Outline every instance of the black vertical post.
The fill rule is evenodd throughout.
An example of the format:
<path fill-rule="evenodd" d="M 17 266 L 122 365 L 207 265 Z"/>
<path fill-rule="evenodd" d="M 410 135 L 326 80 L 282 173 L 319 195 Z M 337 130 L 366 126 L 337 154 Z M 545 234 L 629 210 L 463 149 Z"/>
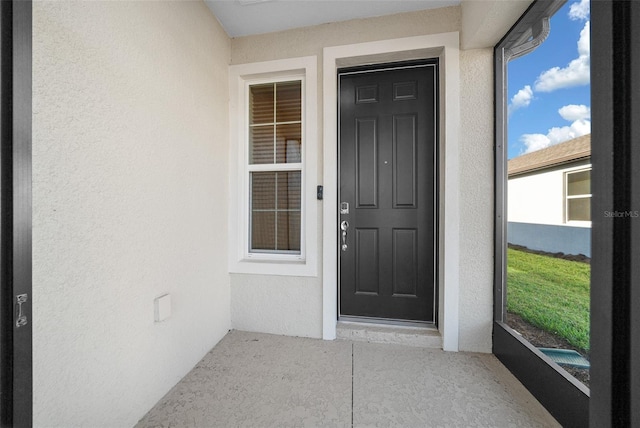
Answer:
<path fill-rule="evenodd" d="M 28 427 L 32 425 L 32 299 L 31 174 L 32 74 L 32 5 L 30 1 L 1 1 L 0 6 L 0 157 L 0 260 L 1 281 L 0 290 L 0 422 L 1 426 Z"/>
<path fill-rule="evenodd" d="M 632 1 L 593 1 L 591 5 L 592 155 L 592 263 L 591 286 L 591 382 L 590 427 L 638 426 L 640 422 L 640 394 L 639 390 L 640 362 L 639 336 L 640 289 L 640 136 L 640 33 L 637 28 L 640 24 L 640 4 Z"/>
<path fill-rule="evenodd" d="M 0 287 L 0 423 L 3 427 L 12 425 L 13 377 L 13 331 L 12 324 L 13 300 L 11 259 L 12 237 L 12 181 L 11 106 L 12 47 L 11 43 L 12 35 L 11 30 L 12 6 L 11 2 L 0 2 L 0 139 L 0 208 L 1 212 L 0 229 L 0 266 L 1 272 Z"/>
<path fill-rule="evenodd" d="M 631 426 L 640 426 L 640 216 L 640 154 L 640 4 L 632 1 L 629 7 L 629 38 L 630 46 L 628 51 L 629 57 L 629 84 L 633 86 L 629 89 L 629 104 L 630 118 L 629 140 L 632 148 L 631 157 L 631 172 L 632 176 L 631 197 L 631 204 L 633 211 L 631 234 L 631 249 L 630 262 L 631 266 L 630 283 L 630 298 L 629 302 L 630 312 L 630 353 L 629 360 L 630 398 L 629 396 Z"/>

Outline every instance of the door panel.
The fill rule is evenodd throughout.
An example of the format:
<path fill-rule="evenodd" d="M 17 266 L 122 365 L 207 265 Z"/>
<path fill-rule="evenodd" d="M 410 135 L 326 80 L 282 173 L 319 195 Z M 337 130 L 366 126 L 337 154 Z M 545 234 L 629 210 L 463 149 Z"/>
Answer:
<path fill-rule="evenodd" d="M 376 70 L 344 70 L 339 73 L 340 95 L 340 201 L 348 204 L 350 210 L 340 215 L 341 224 L 346 221 L 349 227 L 341 232 L 340 269 L 340 315 L 434 322 L 435 202 L 436 82 L 436 62 Z"/>
<path fill-rule="evenodd" d="M 368 294 L 379 295 L 379 282 L 377 272 L 379 268 L 378 243 L 378 229 L 356 229 L 356 248 L 358 248 L 356 265 L 356 294 Z"/>
<path fill-rule="evenodd" d="M 357 148 L 356 163 L 357 185 L 356 189 L 357 195 L 357 208 L 377 208 L 378 176 L 377 161 L 377 123 L 376 119 L 356 118 L 356 130 L 355 143 Z"/>
<path fill-rule="evenodd" d="M 393 270 L 394 274 L 393 279 L 393 296 L 406 296 L 417 297 L 417 292 L 418 284 L 417 280 L 419 268 L 418 263 L 417 238 L 418 234 L 416 229 L 393 229 Z"/>
<path fill-rule="evenodd" d="M 416 137 L 417 119 L 416 115 L 405 115 L 403 116 L 394 116 L 393 121 L 393 135 L 394 163 L 393 167 L 394 173 L 394 208 L 406 207 L 413 208 L 417 208 L 416 199 L 416 154 L 417 144 Z"/>

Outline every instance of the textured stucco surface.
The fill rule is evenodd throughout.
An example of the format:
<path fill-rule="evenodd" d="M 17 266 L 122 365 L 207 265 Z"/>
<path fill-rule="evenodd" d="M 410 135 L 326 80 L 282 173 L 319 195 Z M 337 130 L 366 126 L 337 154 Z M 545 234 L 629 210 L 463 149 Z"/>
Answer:
<path fill-rule="evenodd" d="M 500 40 L 531 4 L 533 0 L 510 0 L 508 3 L 503 0 L 462 0 L 461 3 L 462 30 L 461 35 L 461 49 L 468 49 L 489 48 L 495 46 Z"/>
<path fill-rule="evenodd" d="M 461 107 L 460 158 L 460 310 L 459 342 L 461 351 L 491 352 L 492 338 L 493 300 L 493 184 L 494 177 L 493 171 L 493 79 L 492 70 L 493 56 L 492 49 L 460 51 L 462 102 Z"/>
<path fill-rule="evenodd" d="M 328 24 L 261 35 L 231 39 L 231 64 L 240 64 L 313 55 L 318 55 L 318 89 L 322 94 L 322 51 L 324 47 L 439 33 L 458 31 L 460 26 L 460 7 L 451 7 L 440 9 Z M 260 275 L 233 275 L 231 277 L 232 309 L 232 328 L 247 330 L 318 338 L 322 336 L 322 277 L 307 277 L 271 278 Z M 331 231 L 322 231 L 322 217 L 318 217 L 318 236 Z M 318 162 L 318 184 L 322 184 L 322 162 Z M 322 126 L 318 126 L 318 141 L 322 142 Z M 319 123 L 322 123 L 322 106 L 318 105 Z M 318 159 L 322 159 L 322 144 L 318 144 Z M 294 317 L 287 320 L 280 319 L 280 313 Z M 321 238 L 317 245 L 321 254 Z"/>
<path fill-rule="evenodd" d="M 235 38 L 231 40 L 232 51 L 231 58 L 231 64 L 238 64 L 311 55 L 318 55 L 320 60 L 323 47 L 335 46 L 406 37 L 450 32 L 460 30 L 460 6 L 435 9 L 334 23 L 253 36 Z"/>
<path fill-rule="evenodd" d="M 181 379 L 230 328 L 230 297 L 226 258 L 228 81 L 229 39 L 202 2 L 33 2 L 33 178 L 34 426 L 132 426 L 162 395 Z M 168 320 L 154 324 L 154 298 L 170 292 L 173 312 Z"/>
<path fill-rule="evenodd" d="M 239 330 L 318 338 L 322 337 L 322 290 L 321 283 L 317 280 L 304 278 L 268 275 L 256 275 L 232 274 L 231 313 L 233 328 Z"/>
<path fill-rule="evenodd" d="M 455 353 L 397 345 L 366 343 L 337 340 L 327 341 L 232 331 L 174 388 L 142 419 L 136 427 L 336 427 L 559 427 L 555 420 L 494 356 L 485 354 Z"/>
<path fill-rule="evenodd" d="M 319 338 L 322 333 L 322 279 L 227 274 L 228 126 L 228 65 L 317 54 L 319 58 L 318 88 L 322 94 L 322 47 L 460 30 L 460 7 L 333 24 L 230 41 L 202 2 L 34 2 L 33 232 L 34 324 L 34 417 L 36 426 L 131 426 L 231 328 Z M 460 349 L 490 352 L 492 307 L 492 107 L 490 50 L 462 52 L 462 118 L 461 161 Z M 153 299 L 166 292 L 172 294 L 172 317 L 161 323 L 153 323 Z M 321 185 L 322 147 L 318 144 L 318 181 Z M 322 124 L 322 106 L 318 106 L 318 123 Z M 318 141 L 322 141 L 322 126 L 318 126 Z M 317 234 L 322 237 L 320 214 Z"/>
<path fill-rule="evenodd" d="M 460 178 L 460 298 L 459 350 L 491 352 L 491 336 L 493 305 L 493 111 L 492 49 L 461 51 L 460 62 L 461 81 Z M 461 30 L 460 7 L 453 7 L 415 13 L 338 23 L 251 37 L 232 39 L 231 62 L 236 64 L 316 54 L 321 58 L 323 47 Z M 289 327 L 283 330 L 285 324 L 273 316 L 279 309 L 273 304 L 286 302 L 285 307 L 313 307 L 321 305 L 321 295 L 314 290 L 321 287 L 321 278 L 299 278 L 298 283 L 308 291 L 306 295 L 296 293 L 287 298 L 291 285 L 287 282 L 265 280 L 262 276 L 231 276 L 233 328 L 284 334 L 290 334 L 291 326 L 299 324 L 308 326 L 309 330 L 297 335 L 319 337 L 321 319 L 308 319 L 321 314 L 316 311 L 287 323 Z M 244 303 L 254 287 L 271 287 L 274 293 L 260 292 L 267 300 L 262 300 L 260 305 Z M 319 69 L 319 88 L 323 77 Z M 264 323 L 269 319 L 274 321 L 270 324 Z"/>

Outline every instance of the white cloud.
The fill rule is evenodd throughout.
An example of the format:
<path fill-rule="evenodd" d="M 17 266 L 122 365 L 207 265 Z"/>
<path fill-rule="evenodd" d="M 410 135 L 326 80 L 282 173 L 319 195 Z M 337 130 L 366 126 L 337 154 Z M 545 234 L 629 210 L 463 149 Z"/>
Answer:
<path fill-rule="evenodd" d="M 525 154 L 551 146 L 580 136 L 588 134 L 591 132 L 591 127 L 590 120 L 582 119 L 577 119 L 570 126 L 556 127 L 549 129 L 547 134 L 525 134 L 520 137 L 520 141 L 523 142 L 526 148 L 524 152 Z"/>
<path fill-rule="evenodd" d="M 551 92 L 558 89 L 576 86 L 586 85 L 590 83 L 590 23 L 588 20 L 580 33 L 580 37 L 577 44 L 579 56 L 568 64 L 566 68 L 554 67 L 541 73 L 535 83 L 535 90 L 542 92 Z"/>
<path fill-rule="evenodd" d="M 524 154 L 533 152 L 550 146 L 550 140 L 546 135 L 542 134 L 525 134 L 520 137 L 520 141 L 524 144 L 526 148 Z"/>
<path fill-rule="evenodd" d="M 516 110 L 520 108 L 529 106 L 530 103 L 533 98 L 533 91 L 530 85 L 526 85 L 525 87 L 520 90 L 513 96 L 509 105 L 508 110 L 509 114 Z"/>
<path fill-rule="evenodd" d="M 575 121 L 579 120 L 590 119 L 590 107 L 583 105 L 579 105 L 572 104 L 561 107 L 558 112 L 562 118 L 568 121 Z"/>
<path fill-rule="evenodd" d="M 574 3 L 570 6 L 569 15 L 570 20 L 584 20 L 589 19 L 590 9 L 590 0 L 582 0 L 579 2 Z"/>
<path fill-rule="evenodd" d="M 578 48 L 578 51 L 580 58 L 585 57 L 588 59 L 590 56 L 590 21 L 587 21 L 584 26 L 580 33 L 580 37 L 577 44 Z"/>

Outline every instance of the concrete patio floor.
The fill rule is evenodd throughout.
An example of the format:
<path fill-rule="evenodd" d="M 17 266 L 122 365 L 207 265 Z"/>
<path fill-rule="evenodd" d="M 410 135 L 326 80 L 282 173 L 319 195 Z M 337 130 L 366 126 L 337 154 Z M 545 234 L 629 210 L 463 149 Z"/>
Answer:
<path fill-rule="evenodd" d="M 560 425 L 493 355 L 470 353 L 449 353 L 438 350 L 397 345 L 354 342 L 344 340 L 328 341 L 235 331 L 231 331 L 138 423 L 136 427 L 351 427 L 547 427 Z"/>

